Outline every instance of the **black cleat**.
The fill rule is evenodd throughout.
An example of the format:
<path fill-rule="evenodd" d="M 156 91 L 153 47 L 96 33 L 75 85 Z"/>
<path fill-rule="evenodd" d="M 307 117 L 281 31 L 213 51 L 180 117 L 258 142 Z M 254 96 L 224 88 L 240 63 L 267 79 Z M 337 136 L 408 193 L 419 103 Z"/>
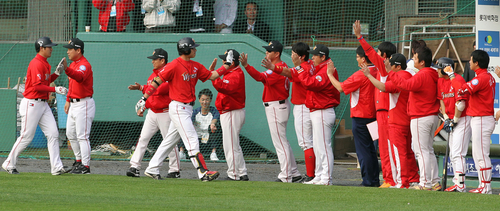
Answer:
<path fill-rule="evenodd" d="M 314 179 L 314 177 L 310 177 L 307 175 L 306 174 L 303 178 L 303 181 L 301 182 L 308 182 Z"/>
<path fill-rule="evenodd" d="M 180 177 L 180 172 L 170 172 L 172 173 L 168 173 L 166 177 L 167 178 L 180 178 L 181 176 Z"/>
<path fill-rule="evenodd" d="M 133 167 L 130 167 L 126 174 L 127 176 L 132 177 L 140 177 L 140 171 L 137 169 Z"/>
<path fill-rule="evenodd" d="M 240 181 L 249 181 L 249 179 L 247 175 L 244 175 L 240 177 Z"/>
<path fill-rule="evenodd" d="M 21 174 L 16 170 L 18 169 L 10 169 L 2 168 L 10 174 Z"/>
<path fill-rule="evenodd" d="M 66 172 L 66 173 L 70 173 L 71 172 L 77 168 L 79 168 L 77 167 L 83 164 L 80 162 L 74 161 L 73 166 L 72 164 L 72 168 L 67 169 Z"/>
<path fill-rule="evenodd" d="M 205 182 L 214 180 L 218 178 L 219 174 L 219 172 L 215 171 L 206 171 L 204 175 L 201 179 L 201 181 Z"/>
<path fill-rule="evenodd" d="M 292 177 L 292 183 L 301 183 L 303 181 L 303 177 L 301 176 L 295 176 L 297 177 Z"/>
<path fill-rule="evenodd" d="M 83 165 L 79 165 L 77 168 L 71 171 L 72 174 L 90 174 L 90 167 L 87 167 Z"/>
<path fill-rule="evenodd" d="M 145 171 L 145 175 L 155 180 L 165 180 L 159 175 L 161 174 L 154 174 L 146 172 Z"/>

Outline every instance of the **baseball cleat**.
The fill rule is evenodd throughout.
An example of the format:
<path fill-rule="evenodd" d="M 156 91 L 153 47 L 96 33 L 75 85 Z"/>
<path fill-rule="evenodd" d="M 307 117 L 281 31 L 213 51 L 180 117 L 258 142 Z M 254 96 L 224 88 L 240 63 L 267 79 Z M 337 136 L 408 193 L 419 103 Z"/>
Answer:
<path fill-rule="evenodd" d="M 379 188 L 390 188 L 391 186 L 391 184 L 384 181 L 382 185 L 379 186 Z"/>
<path fill-rule="evenodd" d="M 2 168 L 10 174 L 21 174 L 16 170 L 18 169 L 7 169 L 3 167 Z"/>
<path fill-rule="evenodd" d="M 219 160 L 216 153 L 214 152 L 212 152 L 210 156 L 210 160 L 214 161 L 218 161 Z"/>
<path fill-rule="evenodd" d="M 300 174 L 299 176 L 293 177 L 292 178 L 292 183 L 301 183 L 303 180 L 303 178 Z"/>
<path fill-rule="evenodd" d="M 308 182 L 314 179 L 314 177 L 310 177 L 307 175 L 306 174 L 303 178 L 303 183 Z"/>
<path fill-rule="evenodd" d="M 438 191 L 442 189 L 442 187 L 440 183 L 438 182 L 439 183 L 435 183 L 431 188 L 432 191 Z"/>
<path fill-rule="evenodd" d="M 73 174 L 90 174 L 90 167 L 87 167 L 83 165 L 79 165 L 77 168 L 70 172 Z"/>
<path fill-rule="evenodd" d="M 487 188 L 483 187 L 478 187 L 478 188 L 470 190 L 469 192 L 472 193 L 488 194 L 492 194 L 492 191 L 490 187 L 489 191 Z"/>
<path fill-rule="evenodd" d="M 144 172 L 146 176 L 147 176 L 155 180 L 165 180 L 159 175 L 161 174 L 154 174 L 146 172 Z"/>
<path fill-rule="evenodd" d="M 433 189 L 429 188 L 427 188 L 423 186 L 419 185 L 415 185 L 417 186 L 413 186 L 407 189 L 420 190 L 429 190 L 429 191 Z"/>
<path fill-rule="evenodd" d="M 304 182 L 304 184 L 320 185 L 332 185 L 329 183 L 324 181 L 318 180 L 314 180 L 314 179 L 308 182 Z"/>
<path fill-rule="evenodd" d="M 130 167 L 128 171 L 126 173 L 127 176 L 132 177 L 140 177 L 140 171 L 137 169 L 133 167 Z"/>
<path fill-rule="evenodd" d="M 303 182 L 303 184 L 314 184 L 320 182 L 320 180 L 318 177 L 317 179 L 315 178 L 311 180 L 306 182 Z"/>
<path fill-rule="evenodd" d="M 249 177 L 246 175 L 244 175 L 240 177 L 240 181 L 249 181 Z"/>
<path fill-rule="evenodd" d="M 181 176 L 180 177 L 180 172 L 170 172 L 172 173 L 168 173 L 166 177 L 167 178 L 180 178 Z"/>
<path fill-rule="evenodd" d="M 450 187 L 445 189 L 444 191 L 447 192 L 465 192 L 466 190 L 465 186 L 463 187 L 459 187 L 461 186 L 454 184 L 456 185 L 454 185 Z"/>
<path fill-rule="evenodd" d="M 72 165 L 72 168 L 67 169 L 66 172 L 67 173 L 71 172 L 77 168 L 83 163 L 75 161 L 74 162 Z"/>
<path fill-rule="evenodd" d="M 217 179 L 218 175 L 219 177 L 219 172 L 215 171 L 206 171 L 202 178 L 201 179 L 200 177 L 201 181 L 205 182 L 210 181 Z"/>
<path fill-rule="evenodd" d="M 278 179 L 275 180 L 275 182 L 284 182 L 282 180 L 278 178 Z"/>
<path fill-rule="evenodd" d="M 61 175 L 66 173 L 69 172 L 68 170 L 63 167 L 64 168 L 62 168 L 58 171 L 54 173 L 51 174 L 55 176 L 57 175 Z"/>

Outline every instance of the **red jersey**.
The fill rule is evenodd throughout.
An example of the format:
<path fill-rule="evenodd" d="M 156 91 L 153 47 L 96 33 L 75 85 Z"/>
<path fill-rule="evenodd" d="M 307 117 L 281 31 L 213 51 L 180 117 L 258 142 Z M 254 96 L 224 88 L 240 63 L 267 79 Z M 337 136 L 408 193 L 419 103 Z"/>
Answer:
<path fill-rule="evenodd" d="M 245 83 L 244 74 L 241 68 L 239 66 L 232 69 L 221 78 L 215 79 L 212 83 L 214 87 L 218 92 L 215 103 L 215 105 L 220 114 L 233 110 L 241 109 L 245 107 L 245 102 L 246 98 L 245 91 Z"/>
<path fill-rule="evenodd" d="M 284 100 L 288 98 L 289 96 L 290 81 L 288 77 L 283 76 L 273 72 L 272 70 L 268 70 L 264 72 L 260 72 L 248 64 L 245 68 L 249 75 L 257 81 L 262 82 L 264 85 L 263 97 L 262 98 L 263 102 L 267 102 Z M 277 66 L 288 67 L 283 61 L 274 65 Z"/>
<path fill-rule="evenodd" d="M 68 75 L 69 81 L 69 85 L 67 97 L 67 101 L 69 102 L 69 98 L 75 99 L 79 99 L 88 97 L 92 97 L 93 93 L 93 74 L 92 67 L 83 55 L 79 60 L 72 62 L 69 67 L 65 70 L 66 75 Z"/>
<path fill-rule="evenodd" d="M 346 95 L 350 94 L 350 100 L 351 108 L 350 117 L 365 118 L 375 118 L 375 105 L 373 95 L 375 90 L 374 86 L 368 78 L 364 75 L 362 71 L 357 71 L 353 74 L 343 82 L 340 83 L 343 90 Z M 369 68 L 372 74 L 376 74 L 377 69 L 373 66 L 370 66 Z"/>
<path fill-rule="evenodd" d="M 391 80 L 391 79 L 395 73 L 404 80 L 410 79 L 414 73 L 412 70 L 403 70 L 396 72 L 389 72 L 388 80 L 385 84 L 385 92 L 389 94 L 389 109 L 388 114 L 389 116 L 388 123 L 397 125 L 406 126 L 410 126 L 410 117 L 408 114 L 408 101 L 410 92 L 406 90 L 403 90 L 397 87 Z"/>
<path fill-rule="evenodd" d="M 292 92 L 291 103 L 295 105 L 298 105 L 305 104 L 307 91 L 303 85 L 302 85 L 297 72 L 291 69 L 291 73 L 292 75 L 291 79 L 292 85 Z M 313 72 L 309 70 L 314 70 L 314 66 L 313 61 L 309 59 L 308 61 L 303 62 L 300 66 L 306 71 L 313 75 Z"/>
<path fill-rule="evenodd" d="M 435 69 L 428 67 L 422 69 L 412 77 L 406 81 L 397 74 L 394 74 L 391 80 L 398 87 L 404 90 L 410 91 L 408 112 L 412 120 L 413 119 L 423 117 L 431 115 L 436 115 L 439 111 L 440 104 L 437 98 L 437 88 L 438 74 Z"/>
<path fill-rule="evenodd" d="M 163 82 L 157 89 L 148 99 L 146 103 L 145 107 L 148 108 L 155 113 L 160 113 L 167 112 L 170 104 L 171 100 L 169 96 L 169 86 L 168 82 Z M 142 92 L 145 94 L 151 84 L 153 79 L 158 76 L 159 70 L 153 69 L 153 72 L 148 79 L 147 84 L 143 86 Z"/>
<path fill-rule="evenodd" d="M 195 89 L 196 84 L 199 78 L 203 83 L 211 77 L 212 73 L 199 63 L 192 60 L 188 61 L 183 60 L 181 57 L 179 57 L 166 65 L 159 71 L 158 75 L 164 82 L 168 81 L 170 90 L 169 91 L 169 95 L 171 99 L 180 102 L 184 103 L 188 103 L 192 102 L 196 100 Z"/>
<path fill-rule="evenodd" d="M 443 100 L 445 107 L 446 114 L 451 118 L 452 118 L 452 120 L 455 115 L 455 103 L 460 100 L 465 100 L 466 106 L 460 117 L 462 117 L 466 116 L 467 107 L 468 94 L 461 96 L 457 95 L 458 89 L 456 89 L 452 86 L 452 82 L 450 79 L 440 78 L 439 77 L 438 84 L 438 92 L 437 96 L 439 100 Z M 455 77 L 454 82 L 460 84 L 460 87 L 464 84 L 466 83 L 462 76 L 459 75 L 455 73 Z"/>
<path fill-rule="evenodd" d="M 302 85 L 306 88 L 307 92 L 306 100 L 305 104 L 307 108 L 309 108 L 311 112 L 318 110 L 330 108 L 338 106 L 340 102 L 340 94 L 338 90 L 332 85 L 328 77 L 327 72 L 327 66 L 329 59 L 314 67 L 315 71 L 316 71 L 314 75 L 310 75 L 309 71 L 300 71 L 298 76 L 301 81 Z M 334 76 L 338 81 L 338 74 L 335 70 Z"/>
<path fill-rule="evenodd" d="M 388 74 L 385 68 L 384 59 L 378 55 L 376 51 L 368 44 L 364 38 L 363 38 L 359 40 L 359 41 L 370 61 L 377 67 L 378 71 L 376 75 L 376 79 L 384 83 L 386 82 Z M 383 92 L 374 87 L 375 91 L 375 96 L 374 94 L 375 102 L 375 106 L 377 111 L 380 110 L 388 110 L 389 108 L 389 95 L 387 92 Z"/>
<path fill-rule="evenodd" d="M 468 116 L 487 116 L 494 115 L 494 105 L 495 87 L 496 83 L 494 77 L 485 69 L 482 68 L 475 70 L 477 76 L 462 86 L 462 89 L 468 89 L 470 94 L 469 103 L 469 107 L 467 113 Z"/>
<path fill-rule="evenodd" d="M 135 6 L 132 0 L 123 0 L 119 1 L 116 1 L 115 7 L 116 9 L 116 32 L 124 31 L 127 24 L 129 24 L 130 18 L 128 12 L 132 11 Z M 98 21 L 103 31 L 107 31 L 110 15 L 111 9 L 113 5 L 113 1 L 105 0 L 93 0 L 92 2 L 95 8 L 96 7 L 99 11 Z"/>
<path fill-rule="evenodd" d="M 23 96 L 28 99 L 42 99 L 49 100 L 49 92 L 55 92 L 55 87 L 49 87 L 50 83 L 57 79 L 58 75 L 54 74 L 50 74 L 51 67 L 47 61 L 47 58 L 37 54 L 33 60 L 29 64 L 26 77 L 25 90 Z M 36 88 L 42 86 L 48 91 L 41 91 Z"/>

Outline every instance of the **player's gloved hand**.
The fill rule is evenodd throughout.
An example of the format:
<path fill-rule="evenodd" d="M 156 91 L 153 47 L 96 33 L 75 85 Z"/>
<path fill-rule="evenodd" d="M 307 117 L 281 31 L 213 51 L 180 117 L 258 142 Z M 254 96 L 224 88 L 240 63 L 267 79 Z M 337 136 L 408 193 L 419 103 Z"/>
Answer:
<path fill-rule="evenodd" d="M 62 72 L 65 70 L 63 62 L 65 61 L 65 57 L 64 56 L 57 66 L 55 71 L 54 73 L 59 76 L 61 73 Z"/>
<path fill-rule="evenodd" d="M 55 87 L 55 92 L 62 95 L 66 95 L 68 91 L 68 89 L 62 86 L 59 86 Z"/>
<path fill-rule="evenodd" d="M 444 68 L 444 72 L 448 75 L 449 78 L 453 78 L 455 77 L 453 69 L 451 66 L 448 66 Z"/>
<path fill-rule="evenodd" d="M 446 119 L 444 124 L 443 129 L 445 129 L 445 131 L 449 133 L 453 131 L 453 127 L 454 127 L 456 123 L 451 119 Z"/>
<path fill-rule="evenodd" d="M 226 62 L 224 64 L 231 66 L 231 63 L 232 65 L 234 59 L 233 52 L 231 49 L 230 51 L 228 51 L 226 58 Z"/>
<path fill-rule="evenodd" d="M 135 107 L 136 112 L 138 115 L 144 111 L 145 109 L 145 105 L 147 98 L 143 97 L 137 102 L 137 103 Z"/>

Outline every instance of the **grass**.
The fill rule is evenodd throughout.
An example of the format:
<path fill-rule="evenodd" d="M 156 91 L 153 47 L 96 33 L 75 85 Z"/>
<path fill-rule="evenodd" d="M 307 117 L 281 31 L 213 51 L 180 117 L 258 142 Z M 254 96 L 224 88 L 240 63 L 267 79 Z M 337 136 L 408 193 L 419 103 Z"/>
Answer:
<path fill-rule="evenodd" d="M 482 210 L 498 210 L 499 195 L 482 195 L 466 193 L 451 193 L 394 189 L 384 189 L 346 186 L 314 186 L 310 185 L 252 181 L 248 182 L 222 181 L 202 182 L 198 180 L 180 179 L 169 179 L 162 181 L 157 181 L 146 177 L 132 178 L 124 176 L 106 175 L 69 175 L 53 176 L 47 173 L 22 173 L 18 175 L 12 175 L 0 171 L 0 202 L 2 210 L 148 210 L 325 210 L 441 210 L 450 209 L 467 210 L 477 210 L 479 204 Z"/>

